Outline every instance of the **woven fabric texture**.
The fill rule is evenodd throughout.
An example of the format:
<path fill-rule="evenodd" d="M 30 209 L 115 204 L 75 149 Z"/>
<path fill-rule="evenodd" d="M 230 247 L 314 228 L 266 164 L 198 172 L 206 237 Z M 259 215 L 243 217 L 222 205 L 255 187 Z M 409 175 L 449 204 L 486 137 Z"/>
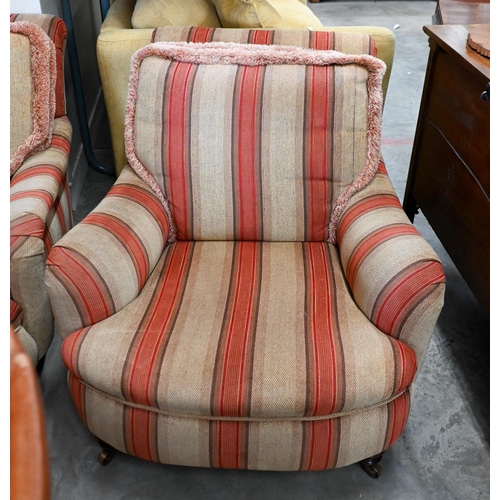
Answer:
<path fill-rule="evenodd" d="M 443 302 L 444 277 L 439 259 L 407 220 L 387 176 L 380 154 L 381 81 L 385 65 L 376 59 L 373 40 L 361 34 L 167 27 L 154 31 L 154 43 L 133 55 L 124 135 L 129 162 L 107 196 L 90 215 L 52 247 L 47 264 L 46 283 L 63 341 L 62 354 L 75 407 L 91 432 L 118 449 L 144 459 L 180 465 L 269 470 L 318 470 L 347 465 L 385 451 L 401 435 L 409 416 L 412 383 L 423 362 L 432 329 Z"/>
<path fill-rule="evenodd" d="M 47 260 L 47 285 L 58 310 L 65 312 L 56 316 L 59 331 L 63 337 L 85 326 L 91 325 L 113 315 L 137 297 L 164 249 L 169 229 L 168 219 L 161 205 L 149 187 L 127 166 L 104 200 L 72 231 L 54 247 Z M 118 270 L 110 266 L 110 260 L 119 264 Z M 78 271 L 67 273 L 67 265 Z"/>
<path fill-rule="evenodd" d="M 50 145 L 55 109 L 56 64 L 55 45 L 43 29 L 32 23 L 25 21 L 10 23 L 10 171 L 11 175 L 15 173 L 25 159 L 34 154 L 45 149 Z"/>
<path fill-rule="evenodd" d="M 27 22 L 32 23 L 40 27 L 49 37 L 55 45 L 56 75 L 55 82 L 55 118 L 61 117 L 66 114 L 66 106 L 64 80 L 64 56 L 67 39 L 67 29 L 63 21 L 58 17 L 48 14 L 10 14 L 10 22 Z"/>
<path fill-rule="evenodd" d="M 383 163 L 381 163 L 374 179 L 370 185 L 351 199 L 339 223 L 338 240 L 343 269 L 357 305 L 377 328 L 384 333 L 400 340 L 414 349 L 421 368 L 429 344 L 432 330 L 444 302 L 445 275 L 439 259 L 429 244 L 422 238 L 406 216 L 395 193 Z"/>
<path fill-rule="evenodd" d="M 378 330 L 357 308 L 347 289 L 335 247 L 326 243 L 240 242 L 179 242 L 168 246 L 139 297 L 118 313 L 105 320 L 73 333 L 64 341 L 62 353 L 65 364 L 74 375 L 94 387 L 123 400 L 172 412 L 208 416 L 253 417 L 295 417 L 322 416 L 366 407 L 392 398 L 409 387 L 416 369 L 416 358 L 410 348 Z"/>
<path fill-rule="evenodd" d="M 338 215 L 351 195 L 366 185 L 375 171 L 380 141 L 381 81 L 385 66 L 381 61 L 368 55 L 354 56 L 333 52 L 309 50 L 290 46 L 226 44 L 222 42 L 192 44 L 153 44 L 137 52 L 132 60 L 131 81 L 125 131 L 127 155 L 132 166 L 155 190 L 167 210 L 171 211 L 177 239 L 185 240 L 333 241 Z"/>
<path fill-rule="evenodd" d="M 402 433 L 410 410 L 410 396 L 408 391 L 390 403 L 358 413 L 320 421 L 236 422 L 204 420 L 171 416 L 125 405 L 100 392 L 86 386 L 69 373 L 69 385 L 73 400 L 80 416 L 92 433 L 104 440 L 119 450 L 145 459 L 163 463 L 202 467 L 265 470 L 319 470 L 342 467 L 376 455 L 390 447 Z"/>
<path fill-rule="evenodd" d="M 45 354 L 52 340 L 54 328 L 54 321 L 46 288 L 44 284 L 45 261 L 52 245 L 72 227 L 72 216 L 66 172 L 73 127 L 65 115 L 65 103 L 63 61 L 67 32 L 64 23 L 56 16 L 33 14 L 11 14 L 11 159 L 10 204 L 10 294 L 19 311 L 15 324 L 16 334 L 35 365 Z M 27 119 L 34 123 L 25 130 L 19 124 Z"/>
<path fill-rule="evenodd" d="M 41 358 L 48 349 L 53 336 L 54 321 L 44 280 L 45 263 L 48 253 L 56 241 L 72 227 L 72 218 L 66 172 L 72 129 L 67 117 L 62 117 L 55 120 L 50 148 L 28 158 L 11 178 L 10 191 L 10 290 L 11 296 L 23 311 L 22 326 L 27 333 L 32 336 L 38 347 L 38 354 Z"/>

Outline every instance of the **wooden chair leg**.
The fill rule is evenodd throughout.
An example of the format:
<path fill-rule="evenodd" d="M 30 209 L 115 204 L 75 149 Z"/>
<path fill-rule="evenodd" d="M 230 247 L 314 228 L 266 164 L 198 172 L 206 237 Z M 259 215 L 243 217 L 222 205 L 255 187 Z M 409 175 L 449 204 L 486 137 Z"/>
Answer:
<path fill-rule="evenodd" d="M 116 451 L 112 446 L 103 441 L 99 439 L 98 441 L 101 447 L 103 448 L 101 452 L 98 456 L 98 461 L 101 465 L 105 466 L 109 464 L 112 459 L 113 458 Z"/>
<path fill-rule="evenodd" d="M 379 464 L 380 460 L 382 459 L 383 453 L 382 453 L 371 457 L 370 457 L 361 461 L 360 464 L 368 475 L 375 479 L 379 478 L 382 472 L 382 468 Z"/>

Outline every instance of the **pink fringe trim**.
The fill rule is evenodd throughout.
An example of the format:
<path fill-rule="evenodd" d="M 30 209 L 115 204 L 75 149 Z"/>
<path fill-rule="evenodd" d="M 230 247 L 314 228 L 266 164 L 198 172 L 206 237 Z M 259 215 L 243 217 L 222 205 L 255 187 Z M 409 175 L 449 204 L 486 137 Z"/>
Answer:
<path fill-rule="evenodd" d="M 55 89 L 56 85 L 56 46 L 42 28 L 31 22 L 25 21 L 10 23 L 10 32 L 24 35 L 29 38 L 31 55 L 31 71 L 35 92 L 32 103 L 33 121 L 33 131 L 19 146 L 13 153 L 10 160 L 10 176 L 14 174 L 26 158 L 40 151 L 47 149 L 50 145 L 52 137 L 53 119 L 55 115 L 56 103 Z"/>
<path fill-rule="evenodd" d="M 128 161 L 137 174 L 152 188 L 165 209 L 171 225 L 170 241 L 175 240 L 176 230 L 168 202 L 160 187 L 152 175 L 136 156 L 134 126 L 140 68 L 142 62 L 145 58 L 154 56 L 192 64 L 213 64 L 254 66 L 271 64 L 276 65 L 294 64 L 299 65 L 342 65 L 355 64 L 365 67 L 369 73 L 367 85 L 368 89 L 368 104 L 367 161 L 360 176 L 343 189 L 332 210 L 328 231 L 328 243 L 336 244 L 336 231 L 339 219 L 349 200 L 354 194 L 364 188 L 374 177 L 380 157 L 382 98 L 382 79 L 386 70 L 385 62 L 370 55 L 350 55 L 335 51 L 308 49 L 290 46 L 268 45 L 253 45 L 219 42 L 202 43 L 182 42 L 157 42 L 140 49 L 132 56 L 128 96 L 125 119 L 125 148 Z"/>

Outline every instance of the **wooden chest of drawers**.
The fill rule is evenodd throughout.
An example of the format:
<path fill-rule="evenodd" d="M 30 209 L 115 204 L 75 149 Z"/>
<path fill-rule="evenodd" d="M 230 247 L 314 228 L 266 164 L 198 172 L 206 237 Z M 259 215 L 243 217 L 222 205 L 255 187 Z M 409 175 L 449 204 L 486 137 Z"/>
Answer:
<path fill-rule="evenodd" d="M 411 221 L 419 207 L 485 311 L 489 313 L 489 295 L 490 203 L 489 199 L 490 181 L 490 115 L 489 94 L 490 67 L 489 60 L 467 47 L 468 25 L 424 26 L 424 30 L 429 36 L 430 54 L 403 206 Z"/>

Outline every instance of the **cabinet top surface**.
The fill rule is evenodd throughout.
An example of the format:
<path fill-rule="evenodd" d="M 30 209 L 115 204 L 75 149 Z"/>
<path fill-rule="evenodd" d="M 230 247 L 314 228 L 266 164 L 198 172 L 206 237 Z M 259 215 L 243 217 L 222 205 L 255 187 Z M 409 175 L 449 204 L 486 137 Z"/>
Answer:
<path fill-rule="evenodd" d="M 461 62 L 471 66 L 484 75 L 489 81 L 490 77 L 490 59 L 481 55 L 467 44 L 468 33 L 470 28 L 482 25 L 432 25 L 423 27 L 424 32 L 441 47 L 452 55 L 459 58 Z"/>

